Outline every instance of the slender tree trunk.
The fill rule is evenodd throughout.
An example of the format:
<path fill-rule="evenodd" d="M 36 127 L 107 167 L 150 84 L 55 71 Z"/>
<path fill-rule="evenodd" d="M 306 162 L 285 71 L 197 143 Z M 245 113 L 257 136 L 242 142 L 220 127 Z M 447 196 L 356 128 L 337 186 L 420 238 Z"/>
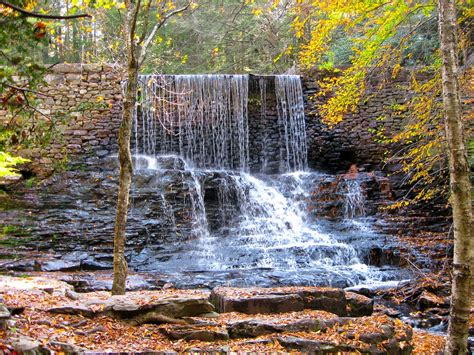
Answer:
<path fill-rule="evenodd" d="M 444 115 L 446 133 L 449 149 L 449 159 L 451 198 L 451 202 L 453 213 L 454 235 L 454 250 L 452 290 L 450 319 L 448 331 L 448 339 L 445 351 L 449 354 L 467 354 L 467 342 L 471 301 L 473 266 L 472 219 L 471 190 L 470 173 L 463 124 L 458 71 L 455 0 L 439 0 L 439 30 L 442 61 L 442 79 Z"/>
<path fill-rule="evenodd" d="M 123 102 L 123 116 L 118 137 L 120 172 L 118 197 L 115 226 L 114 235 L 114 276 L 112 288 L 112 295 L 121 295 L 125 294 L 126 286 L 126 281 L 128 268 L 125 256 L 126 233 L 126 225 L 129 203 L 129 193 L 132 176 L 132 160 L 130 148 L 130 141 L 137 90 L 138 72 L 138 65 L 136 53 L 136 46 L 134 40 L 134 30 L 135 24 L 131 22 L 137 20 L 133 15 L 133 5 L 129 5 L 127 9 L 127 14 L 125 30 L 125 37 L 127 48 L 127 85 L 125 95 Z"/>

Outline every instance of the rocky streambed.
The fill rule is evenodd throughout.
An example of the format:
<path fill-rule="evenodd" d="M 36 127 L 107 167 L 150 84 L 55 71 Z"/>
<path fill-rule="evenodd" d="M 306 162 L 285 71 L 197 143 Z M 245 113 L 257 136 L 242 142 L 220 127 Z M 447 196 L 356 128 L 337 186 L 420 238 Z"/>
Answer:
<path fill-rule="evenodd" d="M 442 351 L 444 336 L 431 334 L 417 329 L 399 319 L 395 311 L 380 304 L 375 298 L 336 288 L 304 287 L 254 288 L 239 288 L 219 287 L 212 290 L 177 290 L 168 285 L 160 290 L 152 291 L 131 291 L 125 296 L 112 296 L 107 292 L 76 293 L 72 286 L 65 282 L 43 277 L 19 277 L 1 276 L 0 281 L 0 321 L 2 325 L 0 345 L 3 351 L 42 353 L 60 351 L 70 353 L 119 352 L 162 352 L 171 353 L 194 352 L 241 353 L 253 351 L 264 352 L 304 352 L 319 353 L 350 352 L 377 354 L 435 353 Z"/>

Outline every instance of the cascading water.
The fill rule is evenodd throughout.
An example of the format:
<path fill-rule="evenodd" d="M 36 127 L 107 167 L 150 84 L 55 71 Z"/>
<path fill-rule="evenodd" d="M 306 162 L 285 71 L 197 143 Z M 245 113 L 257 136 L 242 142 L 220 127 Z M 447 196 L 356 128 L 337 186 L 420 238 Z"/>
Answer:
<path fill-rule="evenodd" d="M 360 184 L 356 179 L 349 179 L 345 181 L 345 186 L 347 190 L 344 195 L 344 219 L 353 219 L 357 217 L 365 217 L 365 197 Z"/>
<path fill-rule="evenodd" d="M 177 154 L 200 167 L 205 167 L 247 170 L 249 155 L 247 104 L 248 94 L 248 75 L 140 75 L 139 80 L 139 102 L 135 119 L 135 154 Z"/>
<path fill-rule="evenodd" d="M 267 130 L 263 136 L 269 139 L 277 135 L 280 144 L 279 149 L 280 175 L 252 174 L 248 172 L 252 162 L 264 163 L 271 156 L 256 159 L 249 139 L 248 94 L 248 77 L 243 75 L 198 75 L 156 76 L 140 76 L 141 90 L 135 123 L 136 179 L 160 196 L 158 208 L 166 223 L 157 225 L 168 239 L 173 234 L 172 243 L 161 240 L 150 241 L 132 256 L 131 264 L 136 270 L 166 273 L 172 281 L 186 285 L 204 283 L 245 285 L 304 284 L 349 285 L 399 277 L 380 272 L 362 263 L 360 254 L 349 241 L 354 239 L 353 232 L 322 224 L 309 213 L 311 196 L 322 175 L 318 173 L 305 171 L 307 164 L 305 125 L 301 85 L 298 76 L 276 76 L 274 84 L 276 99 L 276 130 L 272 133 Z M 355 181 L 347 180 L 345 184 L 343 218 L 352 219 L 364 214 L 364 201 L 361 186 Z M 268 87 L 260 81 L 260 119 L 266 120 Z M 153 214 L 145 200 L 140 207 Z M 148 178 L 139 180 L 142 173 Z"/>
<path fill-rule="evenodd" d="M 285 164 L 286 171 L 292 170 L 304 170 L 307 166 L 307 155 L 306 134 L 304 116 L 304 106 L 303 95 L 300 77 L 296 75 L 284 75 L 275 77 L 275 88 L 277 103 L 278 116 L 279 122 L 284 131 L 284 140 L 285 154 L 281 158 L 281 162 Z"/>

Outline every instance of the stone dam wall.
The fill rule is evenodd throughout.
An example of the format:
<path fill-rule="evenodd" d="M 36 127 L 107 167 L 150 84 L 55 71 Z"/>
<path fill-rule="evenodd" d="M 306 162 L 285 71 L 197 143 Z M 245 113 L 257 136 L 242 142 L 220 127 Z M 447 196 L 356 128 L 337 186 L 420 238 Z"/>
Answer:
<path fill-rule="evenodd" d="M 45 115 L 58 119 L 57 132 L 49 144 L 24 150 L 19 153 L 32 159 L 30 166 L 34 173 L 40 176 L 46 176 L 60 165 L 90 163 L 117 151 L 117 134 L 121 117 L 121 92 L 120 75 L 110 66 L 96 65 L 58 64 L 54 67 L 46 78 L 49 85 L 41 90 L 47 95 L 40 99 L 39 116 Z M 405 87 L 410 79 L 408 71 L 404 71 L 394 80 L 380 89 L 377 79 L 373 80 L 369 86 L 366 100 L 363 100 L 358 110 L 333 129 L 328 128 L 322 121 L 317 108 L 322 99 L 313 97 L 319 92 L 318 80 L 328 73 L 312 71 L 303 75 L 302 79 L 305 102 L 306 123 L 308 142 L 308 161 L 310 167 L 330 171 L 346 171 L 352 163 L 367 170 L 378 168 L 383 159 L 387 147 L 380 142 L 376 142 L 370 130 L 382 128 L 391 132 L 398 132 L 403 126 L 404 116 L 394 108 L 404 106 L 411 94 Z M 268 157 L 279 157 L 281 148 L 281 135 L 277 126 L 276 101 L 270 77 L 263 77 L 267 84 L 265 115 L 262 115 L 260 95 L 258 89 L 259 76 L 251 76 L 249 83 L 249 130 L 250 152 L 253 157 L 253 166 L 263 163 L 256 158 L 263 150 Z M 0 125 L 9 121 L 8 113 L 4 110 L 0 110 Z M 472 102 L 474 96 L 472 92 L 466 92 L 464 99 L 466 103 Z M 276 167 L 277 161 L 270 161 L 270 173 L 272 164 Z M 274 134 L 268 135 L 274 125 Z M 262 139 L 263 131 L 267 138 Z M 382 116 L 385 120 L 376 120 Z M 267 147 L 262 146 L 264 140 Z"/>

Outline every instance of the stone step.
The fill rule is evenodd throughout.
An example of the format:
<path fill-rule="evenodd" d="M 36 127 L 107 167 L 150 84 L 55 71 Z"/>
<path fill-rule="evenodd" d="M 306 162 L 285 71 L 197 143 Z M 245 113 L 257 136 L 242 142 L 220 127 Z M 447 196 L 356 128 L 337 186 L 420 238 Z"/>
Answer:
<path fill-rule="evenodd" d="M 354 316 L 367 315 L 371 315 L 373 308 L 373 301 L 369 299 L 346 294 L 344 290 L 335 288 L 315 287 L 288 287 L 266 288 L 245 288 L 217 287 L 212 292 L 210 296 L 210 300 L 214 305 L 218 313 L 237 312 L 248 314 L 261 314 L 294 312 L 301 311 L 305 309 L 321 310 L 333 313 L 342 316 L 348 316 L 348 305 L 350 305 L 349 311 L 356 310 Z"/>

